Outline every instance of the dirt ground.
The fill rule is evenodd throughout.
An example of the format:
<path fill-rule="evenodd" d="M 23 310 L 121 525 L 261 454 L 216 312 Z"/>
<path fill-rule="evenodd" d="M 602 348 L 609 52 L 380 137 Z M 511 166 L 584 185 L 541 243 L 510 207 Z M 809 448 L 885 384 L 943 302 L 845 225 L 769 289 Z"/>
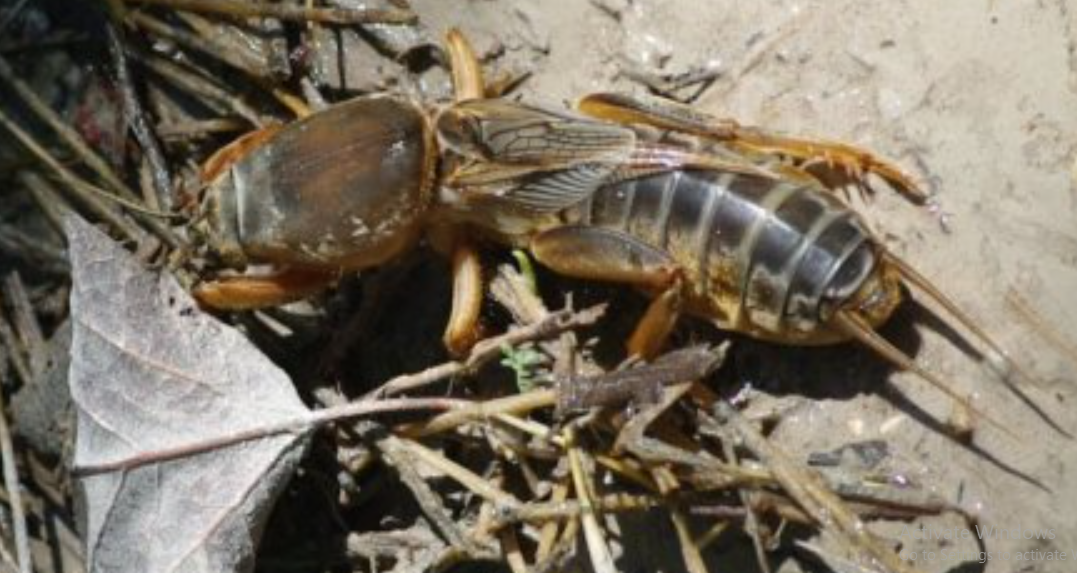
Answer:
<path fill-rule="evenodd" d="M 694 103 L 704 111 L 794 133 L 824 135 L 866 146 L 900 162 L 937 196 L 939 211 L 914 208 L 884 192 L 866 210 L 891 247 L 929 276 L 1005 346 L 1045 386 L 1031 394 L 1066 427 L 1077 431 L 1075 363 L 1006 298 L 1016 292 L 1063 337 L 1077 341 L 1077 5 L 1061 0 L 1022 2 L 901 0 L 887 3 L 810 0 L 758 2 L 670 0 L 650 3 L 640 0 L 448 2 L 419 0 L 414 7 L 435 34 L 450 26 L 460 26 L 491 59 L 491 67 L 526 68 L 533 73 L 519 92 L 527 99 L 559 103 L 599 90 L 644 91 L 637 77 L 719 72 Z M 988 560 L 986 573 L 1074 571 L 1077 566 L 1077 443 L 1060 437 L 1002 387 L 988 369 L 979 366 L 913 313 L 904 329 L 915 331 L 917 360 L 977 396 L 978 407 L 1010 428 L 1017 437 L 983 426 L 973 441 L 997 463 L 925 426 L 913 407 L 896 408 L 892 395 L 876 391 L 880 376 L 857 380 L 872 359 L 828 350 L 809 369 L 827 380 L 779 426 L 777 438 L 793 452 L 824 451 L 858 439 L 885 438 L 911 477 L 948 499 L 979 514 L 985 525 L 1008 529 L 1052 529 L 1053 540 L 987 539 L 986 551 L 1005 552 Z M 916 563 L 924 571 L 979 571 L 981 566 L 952 559 L 953 552 L 980 551 L 972 541 L 919 542 L 899 524 L 877 528 L 912 551 L 933 550 L 936 556 Z M 910 375 L 892 376 L 912 404 L 943 421 L 950 415 L 949 401 Z M 1065 550 L 1067 560 L 1058 562 L 1016 560 L 1016 552 Z M 948 517 L 921 523 L 929 532 L 964 526 L 958 518 Z M 781 360 L 785 351 L 761 350 L 764 360 Z M 1005 464 L 1041 482 L 1039 486 L 1002 468 Z M 839 389 L 828 397 L 827 383 Z"/>
<path fill-rule="evenodd" d="M 662 92 L 688 101 L 702 111 L 779 131 L 838 139 L 871 149 L 903 166 L 934 195 L 931 207 L 916 207 L 884 189 L 861 208 L 890 249 L 912 263 L 1002 344 L 1031 378 L 1018 382 L 1052 419 L 1077 436 L 1077 110 L 1077 1 L 1039 0 L 1035 2 L 899 0 L 867 3 L 853 0 L 409 0 L 432 40 L 460 27 L 474 43 L 491 76 L 528 74 L 511 96 L 552 106 L 569 105 L 587 92 Z M 941 425 L 953 416 L 952 401 L 911 374 L 895 373 L 869 351 L 848 346 L 820 349 L 784 348 L 737 338 L 721 378 L 764 391 L 751 401 L 783 413 L 772 438 L 800 460 L 856 442 L 882 440 L 889 447 L 883 470 L 976 515 L 981 528 L 995 528 L 980 545 L 958 533 L 972 526 L 953 513 L 920 521 L 871 523 L 872 530 L 897 544 L 923 573 L 1056 573 L 1077 571 L 1077 438 L 1068 440 L 1001 384 L 998 375 L 975 360 L 921 305 L 909 304 L 883 330 L 884 335 L 962 393 L 972 393 L 977 409 L 1001 424 L 1002 430 L 980 420 L 971 445 L 963 445 L 945 436 Z M 440 329 L 449 297 L 443 268 L 433 265 L 430 297 L 404 303 L 408 327 L 378 329 L 378 342 L 357 353 L 372 381 L 430 366 L 441 357 Z M 430 61 L 413 69 L 389 60 L 391 49 L 375 50 L 369 31 L 347 48 L 345 90 L 325 76 L 318 83 L 334 99 L 389 87 L 431 100 L 448 95 L 448 74 Z M 618 524 L 626 541 L 620 565 L 631 571 L 666 571 L 680 563 L 674 532 L 656 533 L 667 520 L 665 514 L 627 518 Z M 715 570 L 756 571 L 751 544 L 740 532 Z M 772 555 L 777 573 L 800 573 L 810 547 L 784 545 Z M 51 87 L 44 94 L 67 90 L 59 81 L 28 81 Z M 833 553 L 828 538 L 807 541 L 825 553 Z M 332 50 L 313 50 L 323 55 L 314 68 L 340 56 Z M 840 573 L 862 569 L 828 563 Z M 681 335 L 701 330 L 690 323 Z M 973 557 L 991 551 L 984 563 Z"/>

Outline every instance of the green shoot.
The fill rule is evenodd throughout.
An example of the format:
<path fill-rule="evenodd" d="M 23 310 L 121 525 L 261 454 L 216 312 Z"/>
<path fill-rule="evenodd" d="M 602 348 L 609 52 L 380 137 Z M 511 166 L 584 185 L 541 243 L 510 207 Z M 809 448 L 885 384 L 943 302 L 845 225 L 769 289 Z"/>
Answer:
<path fill-rule="evenodd" d="M 536 371 L 548 362 L 547 357 L 535 349 L 533 344 L 529 342 L 516 347 L 506 345 L 500 346 L 503 357 L 500 364 L 512 370 L 516 378 L 516 384 L 520 392 L 524 393 L 534 389 L 544 376 L 544 375 Z"/>

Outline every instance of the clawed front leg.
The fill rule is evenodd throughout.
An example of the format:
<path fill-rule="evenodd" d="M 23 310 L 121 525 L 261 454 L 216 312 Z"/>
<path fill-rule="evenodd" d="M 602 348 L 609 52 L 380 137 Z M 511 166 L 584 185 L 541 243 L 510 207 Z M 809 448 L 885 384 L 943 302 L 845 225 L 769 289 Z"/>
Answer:
<path fill-rule="evenodd" d="M 278 306 L 299 300 L 320 293 L 337 281 L 339 277 L 338 273 L 320 270 L 300 269 L 287 269 L 271 275 L 225 277 L 199 284 L 193 290 L 193 294 L 197 301 L 204 306 L 219 310 L 250 310 Z"/>

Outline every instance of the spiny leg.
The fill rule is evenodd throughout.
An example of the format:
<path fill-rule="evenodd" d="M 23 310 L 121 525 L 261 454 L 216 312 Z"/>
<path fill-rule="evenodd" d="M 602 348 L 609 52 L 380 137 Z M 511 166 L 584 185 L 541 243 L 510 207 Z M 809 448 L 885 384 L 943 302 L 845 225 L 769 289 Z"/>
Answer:
<path fill-rule="evenodd" d="M 335 282 L 339 277 L 338 272 L 294 268 L 280 271 L 270 275 L 225 277 L 201 283 L 191 291 L 201 305 L 220 310 L 248 310 L 283 305 L 319 293 Z M 209 184 L 225 174 L 237 162 L 264 143 L 278 132 L 282 126 L 272 125 L 245 134 L 216 152 L 203 164 L 201 178 L 205 184 Z"/>
<path fill-rule="evenodd" d="M 197 285 L 193 290 L 193 294 L 197 301 L 204 306 L 220 310 L 248 310 L 278 306 L 299 300 L 320 293 L 333 284 L 339 277 L 338 273 L 303 269 L 287 269 L 274 274 L 262 276 L 245 276 L 225 277 Z"/>
<path fill-rule="evenodd" d="M 715 117 L 677 103 L 657 98 L 635 98 L 618 94 L 599 93 L 586 96 L 577 105 L 581 112 L 596 118 L 627 124 L 641 124 L 722 142 L 741 151 L 762 156 L 776 157 L 792 162 L 795 169 L 810 174 L 827 188 L 834 190 L 841 188 L 830 179 L 847 179 L 856 184 L 859 189 L 870 192 L 866 179 L 867 174 L 876 174 L 909 200 L 919 205 L 925 204 L 929 197 L 913 180 L 898 167 L 866 150 L 840 142 L 811 138 L 793 137 L 755 127 L 742 125 L 732 119 Z"/>
<path fill-rule="evenodd" d="M 536 260 L 558 273 L 578 278 L 615 282 L 636 286 L 653 293 L 660 293 L 653 300 L 627 343 L 629 353 L 649 359 L 658 354 L 676 323 L 681 307 L 683 285 L 680 270 L 669 254 L 623 232 L 592 227 L 570 225 L 543 232 L 532 239 L 530 249 Z"/>
<path fill-rule="evenodd" d="M 867 174 L 873 174 L 881 178 L 905 198 L 919 207 L 927 204 L 930 197 L 910 176 L 892 163 L 875 155 L 870 151 L 841 142 L 821 139 L 796 137 L 766 131 L 756 128 L 745 128 L 738 135 L 734 145 L 743 149 L 789 159 L 796 169 L 811 174 L 827 189 L 840 190 L 845 188 L 844 183 L 852 182 L 858 190 L 867 195 L 873 194 L 873 188 L 866 182 Z"/>

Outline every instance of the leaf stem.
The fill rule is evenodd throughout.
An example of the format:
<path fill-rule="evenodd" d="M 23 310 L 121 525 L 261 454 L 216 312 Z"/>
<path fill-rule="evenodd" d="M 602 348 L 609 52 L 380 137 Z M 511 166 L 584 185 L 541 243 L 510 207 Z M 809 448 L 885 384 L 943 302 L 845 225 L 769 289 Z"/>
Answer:
<path fill-rule="evenodd" d="M 147 465 L 167 462 L 225 448 L 250 441 L 269 438 L 286 434 L 293 434 L 299 437 L 320 427 L 342 420 L 384 413 L 418 410 L 451 410 L 467 405 L 467 401 L 438 398 L 398 398 L 378 400 L 365 400 L 313 412 L 307 415 L 263 426 L 252 428 L 176 446 L 142 453 L 115 461 L 79 466 L 72 468 L 72 476 L 84 477 L 119 471 L 128 471 Z"/>

